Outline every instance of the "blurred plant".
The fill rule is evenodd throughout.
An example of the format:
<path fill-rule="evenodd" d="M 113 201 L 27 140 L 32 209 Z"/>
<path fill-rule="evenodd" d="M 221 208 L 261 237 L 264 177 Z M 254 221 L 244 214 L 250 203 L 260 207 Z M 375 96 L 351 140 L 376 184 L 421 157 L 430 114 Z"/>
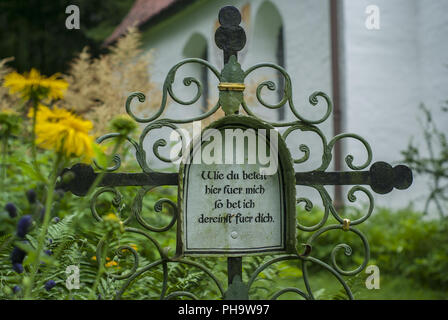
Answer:
<path fill-rule="evenodd" d="M 33 69 L 28 73 L 21 75 L 16 72 L 12 72 L 4 76 L 3 87 L 8 88 L 10 95 L 15 95 L 26 101 L 26 105 L 30 106 L 28 115 L 32 120 L 32 160 L 35 172 L 45 184 L 46 188 L 45 206 L 40 209 L 36 206 L 42 221 L 42 226 L 35 245 L 36 250 L 32 255 L 31 271 L 25 285 L 25 298 L 30 298 L 34 283 L 41 261 L 41 257 L 50 220 L 56 181 L 61 168 L 67 165 L 73 157 L 89 162 L 94 154 L 93 149 L 94 139 L 89 133 L 93 126 L 92 122 L 83 120 L 66 110 L 55 107 L 51 109 L 42 103 L 53 104 L 55 100 L 61 99 L 68 86 L 66 80 L 60 80 L 58 74 L 48 77 L 42 76 L 37 70 Z M 49 179 L 43 175 L 38 164 L 36 146 L 52 151 L 53 159 Z M 17 226 L 17 236 L 22 239 L 28 231 L 31 219 L 29 214 L 20 219 Z M 13 130 L 18 131 L 14 126 L 15 122 L 11 120 L 11 116 L 3 111 L 1 117 L 5 135 Z M 16 247 L 15 251 L 20 250 L 21 255 L 12 255 L 12 261 L 15 270 L 19 273 L 23 272 L 22 261 L 26 252 Z M 22 225 L 26 224 L 26 228 Z"/>
<path fill-rule="evenodd" d="M 0 86 L 0 111 L 5 110 L 9 110 L 14 106 L 16 106 L 20 104 L 20 97 L 18 97 L 14 95 L 10 95 L 9 93 L 9 89 L 2 86 Z M 14 70 L 7 66 L 7 63 L 12 61 L 15 59 L 12 57 L 8 57 L 10 58 L 0 59 L 0 83 L 3 83 L 4 79 L 4 77 L 12 72 Z"/>
<path fill-rule="evenodd" d="M 430 192 L 426 200 L 424 208 L 424 214 L 428 212 L 429 205 L 433 202 L 435 204 L 441 218 L 445 216 L 445 212 L 447 209 L 446 204 L 448 200 L 448 141 L 445 133 L 439 130 L 434 121 L 430 111 L 423 103 L 420 107 L 423 114 L 423 121 L 420 121 L 423 131 L 423 137 L 426 148 L 424 154 L 411 140 L 407 149 L 401 152 L 404 157 L 404 160 L 416 173 L 428 176 L 430 179 L 429 190 Z M 448 112 L 448 101 L 447 106 L 442 108 L 442 112 Z"/>
<path fill-rule="evenodd" d="M 366 222 L 359 226 L 359 230 L 368 236 L 370 248 L 370 264 L 376 264 L 380 269 L 382 275 L 398 276 L 412 279 L 422 287 L 429 287 L 439 290 L 448 290 L 448 274 L 443 270 L 448 270 L 448 239 L 446 235 L 448 231 L 448 220 L 425 220 L 422 213 L 415 212 L 410 209 L 394 211 L 384 208 L 378 208 Z M 319 239 L 313 251 L 313 256 L 325 259 L 331 256 L 331 252 L 337 243 L 348 243 L 352 249 L 352 254 L 346 257 L 342 255 L 338 258 L 338 264 L 345 269 L 352 269 L 354 264 L 360 265 L 363 260 L 363 242 L 346 232 L 331 231 Z M 313 208 L 311 213 L 300 211 L 298 218 L 301 224 L 308 226 L 314 225 L 322 220 L 323 212 Z M 362 211 L 351 209 L 344 214 L 350 214 L 353 219 L 360 217 Z M 305 242 L 311 234 L 302 233 L 298 235 L 298 243 Z M 335 220 L 329 219 L 328 224 L 333 224 Z M 310 269 L 316 271 L 311 264 Z"/>
<path fill-rule="evenodd" d="M 130 89 L 147 92 L 154 89 L 149 80 L 148 71 L 150 54 L 140 54 L 140 36 L 133 30 L 111 49 L 111 53 L 92 60 L 85 50 L 72 65 L 72 72 L 61 80 L 59 73 L 47 78 L 34 69 L 27 73 L 20 74 L 5 66 L 10 59 L 0 60 L 0 128 L 2 142 L 4 137 L 12 144 L 1 149 L 8 158 L 2 162 L 3 173 L 10 179 L 7 191 L 3 187 L 0 196 L 5 211 L 0 213 L 0 272 L 2 280 L 22 290 L 5 290 L 7 295 L 17 293 L 16 298 L 57 297 L 61 292 L 56 284 L 61 282 L 61 268 L 72 262 L 85 264 L 83 270 L 87 291 L 78 296 L 85 298 L 97 296 L 97 289 L 106 299 L 115 295 L 115 285 L 105 273 L 104 268 L 120 269 L 117 260 L 101 259 L 103 255 L 110 254 L 108 247 L 122 240 L 121 232 L 123 227 L 115 213 L 104 214 L 103 223 L 92 229 L 90 219 L 85 227 L 75 227 L 74 221 L 82 221 L 86 215 L 88 201 L 76 201 L 72 195 L 65 195 L 55 188 L 58 175 L 61 169 L 76 161 L 90 162 L 94 158 L 101 158 L 99 162 L 104 168 L 109 166 L 115 154 L 126 140 L 139 126 L 127 116 L 115 116 L 122 112 L 126 94 Z M 90 130 L 102 131 L 107 125 L 117 134 L 106 145 L 113 150 L 109 156 L 104 154 L 104 149 L 96 145 Z M 86 255 L 106 233 L 108 237 L 102 252 L 96 253 L 100 261 L 108 261 L 98 268 Z M 20 123 L 28 118 L 32 121 L 30 140 L 27 130 L 21 130 Z M 103 171 L 92 184 L 87 197 L 94 191 L 102 176 Z M 77 109 L 90 119 L 86 121 L 76 114 Z M 32 152 L 30 165 L 28 155 L 30 144 Z M 143 250 L 150 256 L 155 252 Z M 8 276 L 4 279 L 5 269 Z"/>
<path fill-rule="evenodd" d="M 117 117 L 113 118 L 111 122 L 110 123 L 110 128 L 112 132 L 115 132 L 120 134 L 120 136 L 125 137 L 129 135 L 130 135 L 136 131 L 138 127 L 136 123 L 130 116 L 126 114 L 127 115 L 118 115 Z"/>
<path fill-rule="evenodd" d="M 60 102 L 65 108 L 74 106 L 77 113 L 94 122 L 95 133 L 102 134 L 106 133 L 108 123 L 117 115 L 122 113 L 125 104 L 127 93 L 137 91 L 142 92 L 151 97 L 148 108 L 141 115 L 147 115 L 153 108 L 157 107 L 161 99 L 161 93 L 151 80 L 149 71 L 152 61 L 152 50 L 144 53 L 141 47 L 141 34 L 134 28 L 130 28 L 125 36 L 119 39 L 115 45 L 109 48 L 110 52 L 93 60 L 86 47 L 72 63 L 66 79 L 70 85 L 64 100 Z M 145 104 L 146 109 L 149 104 Z"/>
<path fill-rule="evenodd" d="M 36 144 L 41 147 L 53 151 L 55 155 L 52 172 L 47 183 L 47 193 L 45 203 L 45 209 L 41 231 L 38 237 L 37 242 L 36 256 L 32 267 L 29 285 L 25 289 L 25 297 L 29 299 L 34 283 L 34 279 L 39 267 L 41 253 L 44 247 L 45 238 L 50 221 L 50 211 L 52 207 L 55 187 L 57 178 L 61 168 L 66 166 L 72 157 L 78 157 L 89 162 L 93 156 L 93 137 L 88 134 L 92 127 L 92 123 L 81 119 L 70 113 L 65 110 L 55 108 L 51 110 L 42 106 L 39 110 L 33 109 L 34 113 L 33 118 L 36 122 Z M 47 291 L 54 286 L 46 286 Z"/>
<path fill-rule="evenodd" d="M 8 139 L 10 136 L 18 134 L 20 130 L 20 126 L 22 121 L 22 119 L 19 114 L 15 111 L 11 109 L 2 109 L 4 110 L 0 110 L 0 137 L 3 139 Z"/>
<path fill-rule="evenodd" d="M 18 113 L 13 110 L 9 109 L 0 110 L 0 132 L 2 163 L 1 161 L 2 169 L 2 173 L 0 178 L 2 181 L 0 184 L 2 186 L 6 184 L 7 174 L 6 176 L 8 162 L 7 159 L 8 155 L 9 143 L 9 139 L 13 136 L 18 134 L 19 132 L 22 119 Z"/>
<path fill-rule="evenodd" d="M 22 75 L 14 71 L 4 76 L 3 83 L 3 87 L 8 88 L 11 96 L 15 95 L 26 101 L 25 105 L 28 105 L 33 112 L 32 121 L 32 136 L 31 141 L 32 161 L 35 171 L 42 177 L 37 159 L 35 139 L 36 137 L 36 118 L 39 105 L 43 102 L 51 104 L 57 99 L 61 99 L 68 85 L 66 81 L 59 79 L 59 74 L 56 74 L 48 78 L 42 75 L 36 69 L 31 69 L 31 71 Z"/>

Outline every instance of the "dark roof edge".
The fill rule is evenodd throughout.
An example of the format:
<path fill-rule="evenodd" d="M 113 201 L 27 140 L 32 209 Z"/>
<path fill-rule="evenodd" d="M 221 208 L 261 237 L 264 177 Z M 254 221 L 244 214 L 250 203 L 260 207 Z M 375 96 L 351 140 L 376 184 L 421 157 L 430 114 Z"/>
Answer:
<path fill-rule="evenodd" d="M 136 26 L 141 32 L 160 23 L 165 19 L 178 13 L 198 0 L 177 0 L 172 3 L 145 21 L 140 24 L 137 24 Z M 109 39 L 107 37 L 102 44 L 103 47 L 109 46 L 113 44 L 120 38 L 125 34 L 121 34 L 111 41 L 105 41 Z"/>
<path fill-rule="evenodd" d="M 174 2 L 170 5 L 151 17 L 151 18 L 144 22 L 138 27 L 142 31 L 151 27 L 161 22 L 165 19 L 180 12 L 193 3 L 199 1 L 197 0 L 179 0 Z"/>

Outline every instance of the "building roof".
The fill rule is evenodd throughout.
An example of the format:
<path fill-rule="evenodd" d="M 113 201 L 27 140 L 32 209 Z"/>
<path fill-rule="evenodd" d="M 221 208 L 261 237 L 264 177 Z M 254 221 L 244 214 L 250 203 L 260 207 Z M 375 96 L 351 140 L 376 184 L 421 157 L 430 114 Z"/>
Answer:
<path fill-rule="evenodd" d="M 116 41 L 121 36 L 126 33 L 127 29 L 134 26 L 139 28 L 151 21 L 156 20 L 155 18 L 159 16 L 163 13 L 167 13 L 171 14 L 177 11 L 172 9 L 177 8 L 179 9 L 183 7 L 179 4 L 187 4 L 194 1 L 188 0 L 136 0 L 128 13 L 121 23 L 117 26 L 111 35 L 104 41 L 103 45 L 108 45 Z"/>

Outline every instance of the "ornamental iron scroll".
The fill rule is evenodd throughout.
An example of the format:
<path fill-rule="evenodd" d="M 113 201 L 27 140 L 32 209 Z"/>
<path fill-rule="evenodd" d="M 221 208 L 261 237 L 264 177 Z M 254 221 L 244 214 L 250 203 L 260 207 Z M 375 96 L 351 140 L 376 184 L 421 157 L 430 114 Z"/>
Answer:
<path fill-rule="evenodd" d="M 223 299 L 248 299 L 250 289 L 259 275 L 270 266 L 282 261 L 295 260 L 301 267 L 305 291 L 298 288 L 285 288 L 275 293 L 271 298 L 276 299 L 286 293 L 295 293 L 306 299 L 315 299 L 310 285 L 308 268 L 310 264 L 318 265 L 329 272 L 339 281 L 349 298 L 353 300 L 353 294 L 342 276 L 353 276 L 361 272 L 367 265 L 370 255 L 369 245 L 366 236 L 355 227 L 366 221 L 372 213 L 374 205 L 373 195 L 364 185 L 369 185 L 374 192 L 381 194 L 389 193 L 395 188 L 401 190 L 408 188 L 412 182 L 412 171 L 404 165 L 392 166 L 384 162 L 376 162 L 367 170 L 372 160 L 372 151 L 367 141 L 358 135 L 347 133 L 339 134 L 328 141 L 317 125 L 328 119 L 332 111 L 332 101 L 324 92 L 314 92 L 309 98 L 309 104 L 315 107 L 320 99 L 326 102 L 326 110 L 323 116 L 316 120 L 307 119 L 299 112 L 294 103 L 290 76 L 282 67 L 269 63 L 258 64 L 244 71 L 237 61 L 238 52 L 245 46 L 246 36 L 241 24 L 240 12 L 232 6 L 225 6 L 219 12 L 219 27 L 215 34 L 215 42 L 224 53 L 224 67 L 221 72 L 205 60 L 193 58 L 181 61 L 170 69 L 164 82 L 161 103 L 157 111 L 149 117 L 139 117 L 131 110 L 131 103 L 136 99 L 141 103 L 145 102 L 145 95 L 141 93 L 131 93 L 126 102 L 126 112 L 137 122 L 145 125 L 138 141 L 126 136 L 133 148 L 141 173 L 125 173 L 113 172 L 120 168 L 121 162 L 119 155 L 114 156 L 114 166 L 107 168 L 102 168 L 94 162 L 101 174 L 88 165 L 78 164 L 63 170 L 61 177 L 70 171 L 72 179 L 61 179 L 60 187 L 78 196 L 85 196 L 99 174 L 101 178 L 97 185 L 98 189 L 91 199 L 91 209 L 95 220 L 102 221 L 96 210 L 96 201 L 102 193 L 112 193 L 114 205 L 119 208 L 122 197 L 115 187 L 124 186 L 136 186 L 140 188 L 133 201 L 132 213 L 124 222 L 124 231 L 145 236 L 155 247 L 160 258 L 141 266 L 138 254 L 131 246 L 121 246 L 119 250 L 129 250 L 135 258 L 133 268 L 114 278 L 126 280 L 115 297 L 119 299 L 135 279 L 159 266 L 163 268 L 160 299 L 170 299 L 178 297 L 197 298 L 194 294 L 184 291 L 176 291 L 168 294 L 168 264 L 182 264 L 199 269 L 215 284 Z M 159 199 L 154 206 L 155 212 L 160 212 L 163 205 L 169 206 L 173 213 L 172 220 L 164 227 L 153 227 L 142 218 L 142 202 L 145 195 L 157 186 L 178 186 L 180 174 L 159 172 L 149 166 L 143 142 L 155 129 L 166 128 L 177 131 L 182 138 L 180 125 L 209 118 L 221 108 L 225 113 L 225 117 L 237 114 L 242 110 L 249 116 L 276 128 L 286 128 L 280 137 L 285 141 L 289 135 L 297 130 L 316 134 L 321 140 L 323 150 L 321 164 L 316 170 L 309 172 L 295 172 L 295 184 L 310 187 L 318 192 L 324 207 L 322 220 L 310 227 L 297 223 L 296 229 L 312 234 L 300 250 L 296 248 L 295 253 L 279 255 L 258 266 L 245 284 L 242 279 L 242 257 L 228 257 L 228 286 L 227 291 L 216 275 L 204 265 L 194 260 L 179 256 L 169 256 L 167 252 L 150 232 L 162 233 L 172 229 L 178 220 L 178 206 L 168 199 Z M 169 98 L 181 105 L 192 105 L 200 99 L 203 89 L 200 81 L 192 77 L 183 78 L 184 86 L 196 85 L 196 94 L 191 100 L 184 100 L 175 95 L 173 85 L 177 71 L 186 64 L 198 64 L 207 68 L 219 81 L 219 98 L 210 109 L 195 117 L 180 119 L 162 118 Z M 260 68 L 270 68 L 278 71 L 284 78 L 284 95 L 278 103 L 270 104 L 262 98 L 262 89 L 277 90 L 273 81 L 265 81 L 259 84 L 256 90 L 256 98 L 263 107 L 270 109 L 289 108 L 296 120 L 285 122 L 272 122 L 263 120 L 248 107 L 244 98 L 245 80 L 251 73 Z M 353 233 L 363 242 L 364 260 L 355 270 L 343 270 L 336 261 L 336 252 L 344 248 L 346 256 L 351 254 L 351 247 L 344 243 L 336 245 L 331 252 L 331 265 L 311 255 L 315 240 L 332 229 Z M 336 209 L 329 194 L 325 188 L 326 185 L 353 185 L 346 196 L 351 203 L 357 200 L 355 193 L 361 192 L 367 196 L 369 203 L 367 211 L 362 217 L 352 221 L 341 216 Z M 333 157 L 333 147 L 338 141 L 348 138 L 355 139 L 362 143 L 367 153 L 367 160 L 361 164 L 355 164 L 353 155 L 345 156 L 345 162 L 352 171 L 344 172 L 326 172 Z M 159 139 L 152 142 L 154 155 L 163 162 L 173 162 L 159 154 L 159 148 L 167 146 L 167 140 Z M 310 146 L 300 143 L 299 150 L 303 152 L 303 157 L 291 159 L 294 164 L 305 163 L 310 157 Z M 304 205 L 306 211 L 312 211 L 313 203 L 309 198 L 300 197 L 295 200 L 297 205 Z M 98 143 L 118 137 L 116 132 L 98 138 Z M 336 224 L 326 225 L 330 215 L 337 220 Z M 98 250 L 103 246 L 103 241 L 99 241 Z"/>

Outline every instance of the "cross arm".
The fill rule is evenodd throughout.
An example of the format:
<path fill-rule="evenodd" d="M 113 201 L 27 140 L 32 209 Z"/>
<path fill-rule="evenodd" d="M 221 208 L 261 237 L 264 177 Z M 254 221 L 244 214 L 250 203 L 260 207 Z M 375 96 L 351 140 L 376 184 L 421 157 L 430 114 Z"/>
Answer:
<path fill-rule="evenodd" d="M 160 172 L 144 173 L 109 173 L 105 172 L 98 185 L 98 187 L 114 186 L 150 186 L 173 185 L 178 185 L 178 173 L 164 173 Z M 60 175 L 61 179 L 57 186 L 65 191 L 69 191 L 78 196 L 85 196 L 99 174 L 89 165 L 79 163 L 69 168 L 65 168 Z"/>
<path fill-rule="evenodd" d="M 332 172 L 323 172 L 319 171 L 307 172 L 295 172 L 296 185 L 370 185 L 373 191 L 380 194 L 386 194 L 390 192 L 395 188 L 401 190 L 407 189 L 412 184 L 413 178 L 412 172 L 410 168 L 404 165 L 398 165 L 394 167 L 385 162 L 376 162 L 371 166 L 369 171 Z"/>
<path fill-rule="evenodd" d="M 380 194 L 387 194 L 395 188 L 400 190 L 407 189 L 413 182 L 412 172 L 407 166 L 401 165 L 393 167 L 387 163 L 383 162 L 376 162 L 371 166 L 370 170 L 366 171 L 334 172 L 322 172 L 318 171 L 308 172 L 295 172 L 296 185 L 370 185 L 373 191 Z M 152 172 L 150 173 L 105 173 L 98 185 L 99 187 L 112 186 L 149 186 L 178 185 L 178 173 L 172 173 Z M 69 191 L 78 196 L 85 196 L 97 177 L 98 175 L 91 166 L 79 163 L 70 168 L 64 169 L 61 174 L 61 179 L 57 187 L 65 191 Z"/>

